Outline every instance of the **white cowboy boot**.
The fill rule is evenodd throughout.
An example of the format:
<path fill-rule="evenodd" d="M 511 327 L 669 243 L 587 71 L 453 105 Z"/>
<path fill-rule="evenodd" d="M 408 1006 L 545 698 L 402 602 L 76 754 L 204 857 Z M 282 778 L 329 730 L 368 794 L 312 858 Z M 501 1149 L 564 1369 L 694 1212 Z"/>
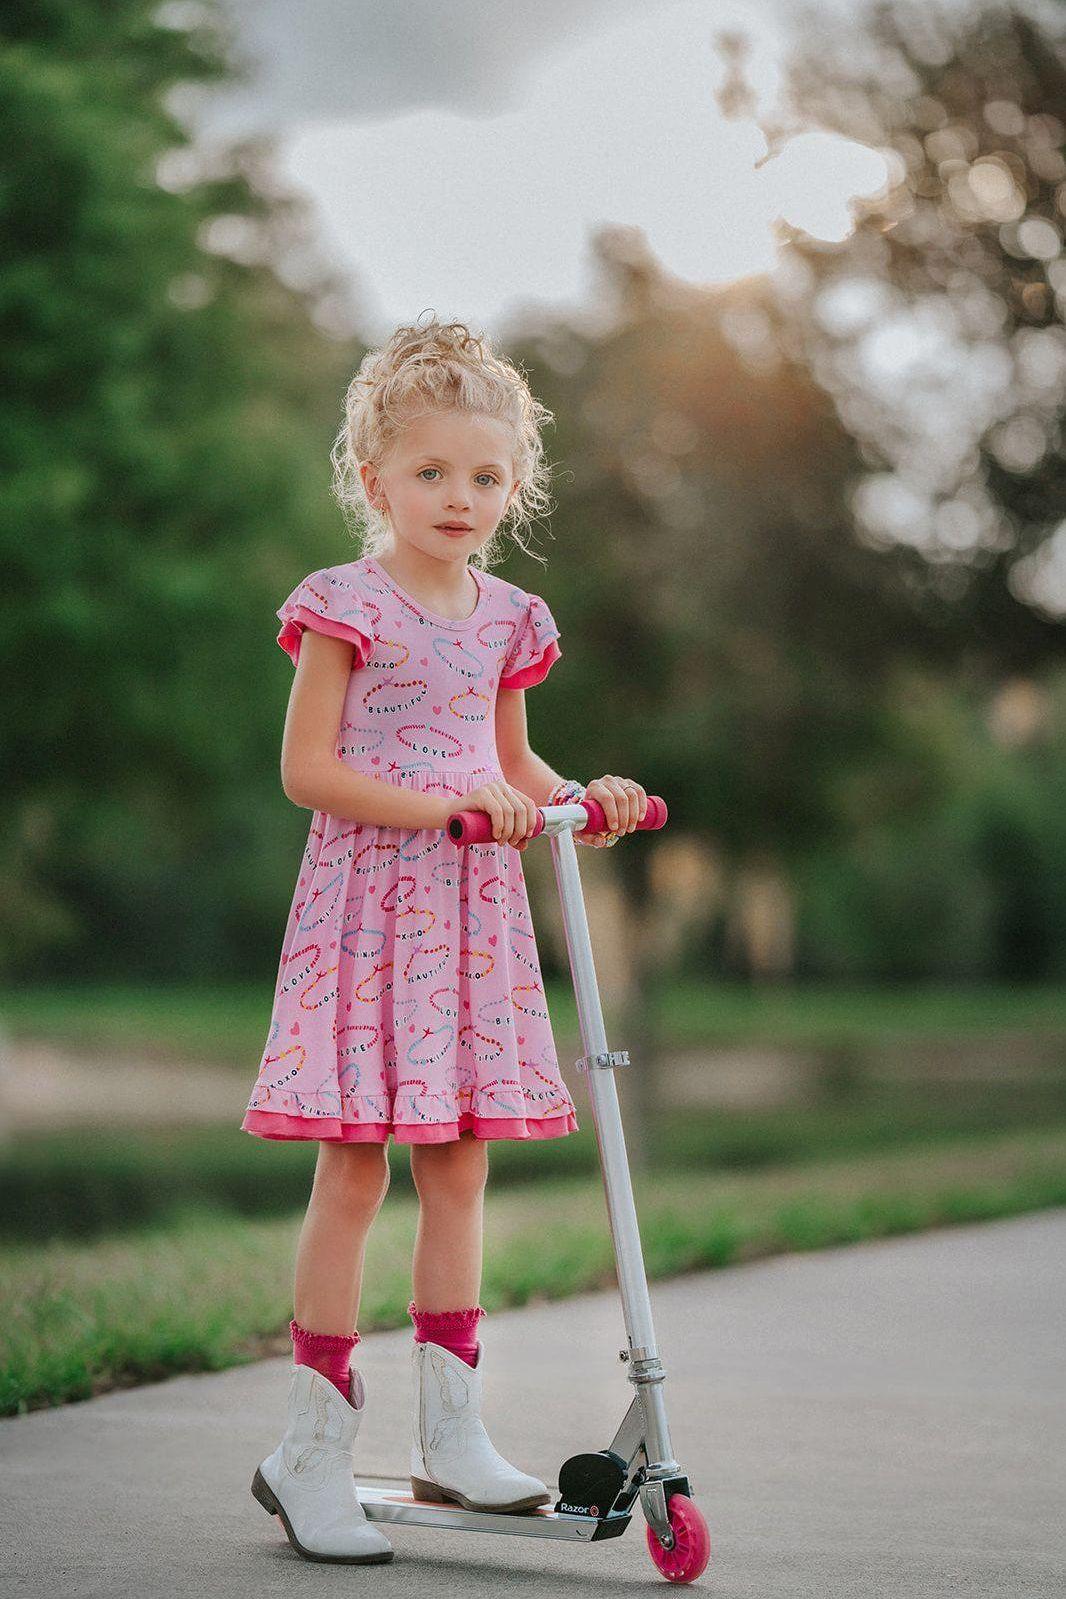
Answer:
<path fill-rule="evenodd" d="M 512 1467 L 492 1446 L 480 1416 L 484 1346 L 479 1342 L 475 1368 L 450 1350 L 432 1342 L 413 1343 L 414 1415 L 411 1473 L 412 1490 L 417 1498 L 437 1502 L 453 1501 L 470 1510 L 521 1511 L 551 1502 L 552 1496 L 543 1482 Z"/>
<path fill-rule="evenodd" d="M 277 1449 L 257 1467 L 250 1491 L 271 1515 L 279 1516 L 292 1547 L 308 1560 L 360 1564 L 390 1562 L 394 1552 L 389 1540 L 367 1517 L 356 1491 L 352 1449 L 365 1408 L 366 1387 L 360 1372 L 350 1372 L 348 1401 L 334 1383 L 309 1364 L 293 1364 L 289 1386 L 287 1431 Z"/>

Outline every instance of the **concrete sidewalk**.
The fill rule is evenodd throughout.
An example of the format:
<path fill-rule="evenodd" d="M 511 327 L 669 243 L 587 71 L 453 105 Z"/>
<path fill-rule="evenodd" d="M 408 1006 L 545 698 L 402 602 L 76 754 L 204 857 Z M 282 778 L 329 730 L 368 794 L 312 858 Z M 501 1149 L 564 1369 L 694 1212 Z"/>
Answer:
<path fill-rule="evenodd" d="M 907 1599 L 1061 1596 L 1066 1586 L 1066 1426 L 1066 1209 L 1023 1218 L 763 1262 L 651 1285 L 674 1447 L 711 1527 L 713 1557 L 696 1590 L 763 1599 L 882 1595 Z M 3 1541 L 0 1593 L 13 1596 L 254 1596 L 343 1593 L 414 1594 L 498 1596 L 500 1585 L 532 1595 L 643 1594 L 664 1586 L 647 1555 L 639 1506 L 623 1538 L 594 1546 L 389 1526 L 394 1562 L 365 1569 L 301 1561 L 248 1491 L 255 1465 L 275 1446 L 283 1424 L 289 1363 L 281 1358 L 215 1375 L 182 1378 L 0 1422 Z M 556 1488 L 558 1467 L 568 1455 L 607 1444 L 632 1395 L 616 1352 L 625 1343 L 617 1296 L 597 1294 L 486 1318 L 486 1421 L 500 1451 Z M 409 1331 L 370 1335 L 356 1350 L 370 1399 L 357 1447 L 357 1477 L 404 1483 L 409 1439 Z"/>

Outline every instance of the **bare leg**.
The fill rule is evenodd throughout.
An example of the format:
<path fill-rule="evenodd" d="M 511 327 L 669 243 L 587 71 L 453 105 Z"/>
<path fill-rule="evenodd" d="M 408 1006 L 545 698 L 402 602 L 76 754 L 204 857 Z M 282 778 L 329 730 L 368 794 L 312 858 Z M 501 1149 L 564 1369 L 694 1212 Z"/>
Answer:
<path fill-rule="evenodd" d="M 413 1301 L 420 1310 L 436 1311 L 476 1306 L 480 1292 L 483 1257 L 483 1198 L 488 1168 L 487 1142 L 466 1131 L 455 1141 L 438 1144 L 411 1144 L 411 1171 L 421 1204 L 412 1267 Z"/>
<path fill-rule="evenodd" d="M 307 1330 L 331 1334 L 347 1334 L 356 1331 L 367 1235 L 389 1187 L 389 1169 L 385 1144 L 319 1141 L 319 1151 L 310 1200 L 299 1238 L 295 1266 L 294 1307 L 296 1321 Z"/>

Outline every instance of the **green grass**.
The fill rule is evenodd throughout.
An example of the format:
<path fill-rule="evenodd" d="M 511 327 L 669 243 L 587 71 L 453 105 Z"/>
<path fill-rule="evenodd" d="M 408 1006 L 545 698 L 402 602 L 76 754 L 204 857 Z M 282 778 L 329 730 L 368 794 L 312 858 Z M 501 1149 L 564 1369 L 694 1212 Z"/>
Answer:
<path fill-rule="evenodd" d="M 0 1249 L 0 1414 L 9 1415 L 183 1372 L 215 1370 L 288 1351 L 293 1256 L 303 1213 L 259 1218 L 190 1205 L 149 1229 L 89 1244 L 10 1245 Z M 647 1265 L 652 1279 L 787 1251 L 824 1247 L 1066 1204 L 1066 1127 L 1012 1132 L 753 1172 L 694 1171 L 634 1180 Z M 543 1179 L 536 1189 L 489 1190 L 486 1200 L 482 1302 L 487 1311 L 614 1286 L 613 1256 L 599 1179 Z M 361 1333 L 406 1325 L 417 1205 L 409 1194 L 390 1193 L 370 1234 L 358 1324 Z"/>
<path fill-rule="evenodd" d="M 0 1024 L 11 1037 L 39 1039 L 90 1051 L 115 1050 L 154 1059 L 183 1059 L 241 1066 L 254 1072 L 260 1058 L 270 1022 L 272 990 L 269 982 L 206 987 L 186 985 L 58 985 L 23 987 L 0 991 Z"/>
<path fill-rule="evenodd" d="M 843 987 L 814 984 L 780 984 L 754 990 L 746 986 L 689 980 L 672 985 L 660 998 L 657 1006 L 670 1045 L 689 1047 L 706 1042 L 805 1047 L 843 1042 L 859 1044 L 979 1040 L 1003 1032 L 1066 1037 L 1066 985 L 954 985 L 922 984 Z"/>
<path fill-rule="evenodd" d="M 915 1040 L 982 1038 L 1001 1032 L 1066 1036 L 1066 986 L 1016 985 L 849 987 L 782 984 L 760 989 L 691 979 L 670 984 L 654 1001 L 665 1048 L 721 1044 L 823 1045 L 845 1041 L 857 1044 Z M 219 988 L 190 985 L 21 987 L 0 991 L 0 1027 L 15 1037 L 34 1037 L 96 1051 L 111 1049 L 150 1056 L 229 1064 L 246 1072 L 258 1064 L 269 1025 L 273 978 Z M 548 983 L 548 1002 L 559 1036 L 578 1037 L 572 990 L 566 980 Z"/>
<path fill-rule="evenodd" d="M 94 1237 L 164 1223 L 181 1206 L 224 1207 L 249 1217 L 284 1215 L 307 1203 L 318 1145 L 254 1139 L 236 1127 L 94 1130 L 90 1138 L 76 1129 L 23 1137 L 0 1153 L 0 1242 Z M 1066 1081 L 1045 1082 L 948 1084 L 864 1085 L 844 1100 L 768 1109 L 666 1109 L 649 1145 L 649 1160 L 654 1171 L 751 1170 L 1034 1127 L 1066 1127 Z M 581 1130 L 567 1138 L 534 1143 L 501 1140 L 490 1152 L 493 1187 L 539 1186 L 547 1181 L 599 1174 L 591 1108 L 580 1111 Z M 390 1141 L 389 1157 L 395 1191 L 412 1192 L 408 1150 Z M 635 1157 L 636 1145 L 631 1129 L 626 1140 Z"/>

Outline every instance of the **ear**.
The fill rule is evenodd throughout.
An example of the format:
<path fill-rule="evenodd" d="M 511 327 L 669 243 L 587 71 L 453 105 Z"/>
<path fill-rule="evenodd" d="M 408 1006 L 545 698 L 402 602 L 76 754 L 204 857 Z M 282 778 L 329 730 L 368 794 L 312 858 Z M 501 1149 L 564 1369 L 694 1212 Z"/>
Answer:
<path fill-rule="evenodd" d="M 379 501 L 381 494 L 381 480 L 373 463 L 365 462 L 360 467 L 360 475 L 368 501 L 377 510 L 383 510 L 384 506 Z"/>

